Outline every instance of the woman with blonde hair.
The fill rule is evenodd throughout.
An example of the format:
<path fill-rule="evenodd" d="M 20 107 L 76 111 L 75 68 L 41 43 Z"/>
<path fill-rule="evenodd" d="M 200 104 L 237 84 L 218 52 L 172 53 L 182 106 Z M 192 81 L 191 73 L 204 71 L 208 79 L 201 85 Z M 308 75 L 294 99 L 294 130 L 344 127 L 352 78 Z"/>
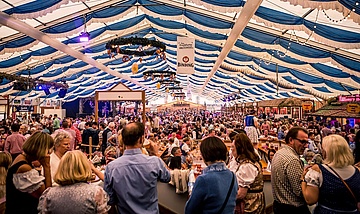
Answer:
<path fill-rule="evenodd" d="M 45 191 L 40 198 L 38 207 L 39 213 L 79 213 L 107 213 L 110 208 L 107 204 L 108 200 L 108 195 L 99 185 L 92 185 L 88 183 L 91 179 L 92 176 L 91 165 L 84 154 L 78 150 L 74 150 L 66 153 L 61 159 L 57 173 L 55 174 L 54 181 L 61 186 L 59 186 L 50 188 Z"/>
<path fill-rule="evenodd" d="M 263 190 L 263 186 L 264 186 L 262 169 L 259 156 L 255 152 L 254 148 L 251 141 L 248 136 L 244 133 L 240 133 L 235 136 L 231 146 L 232 156 L 233 156 L 229 164 L 229 169 L 235 173 L 238 183 L 239 187 L 237 196 L 235 213 L 238 214 L 249 213 L 256 214 L 260 214 L 264 213 L 265 209 L 265 196 Z"/>
<path fill-rule="evenodd" d="M 4 214 L 5 213 L 6 199 L 5 194 L 6 196 L 6 178 L 8 169 L 11 165 L 12 161 L 12 157 L 10 153 L 2 151 L 0 151 L 0 214 Z"/>
<path fill-rule="evenodd" d="M 45 189 L 51 186 L 50 159 L 50 155 L 54 142 L 51 136 L 42 132 L 36 132 L 27 139 L 23 146 L 23 153 L 17 156 L 13 162 L 11 167 L 9 168 L 6 180 L 6 213 L 37 213 L 37 207 L 39 198 Z M 43 166 L 44 176 L 40 175 L 38 171 L 34 167 L 33 163 L 37 161 Z"/>
<path fill-rule="evenodd" d="M 314 213 L 317 214 L 353 213 L 358 214 L 359 210 L 358 202 L 360 198 L 360 171 L 353 166 L 354 160 L 351 150 L 345 139 L 339 135 L 329 135 L 324 138 L 322 144 L 323 164 L 317 164 L 305 169 L 302 178 L 302 191 L 305 199 L 308 204 L 313 204 L 317 203 Z"/>
<path fill-rule="evenodd" d="M 66 152 L 70 150 L 70 146 L 71 136 L 66 131 L 62 130 L 59 130 L 52 135 L 53 139 L 54 137 L 54 149 L 53 153 L 51 153 L 50 157 L 50 161 L 51 175 L 53 179 L 58 169 L 59 164 L 61 159 Z"/>

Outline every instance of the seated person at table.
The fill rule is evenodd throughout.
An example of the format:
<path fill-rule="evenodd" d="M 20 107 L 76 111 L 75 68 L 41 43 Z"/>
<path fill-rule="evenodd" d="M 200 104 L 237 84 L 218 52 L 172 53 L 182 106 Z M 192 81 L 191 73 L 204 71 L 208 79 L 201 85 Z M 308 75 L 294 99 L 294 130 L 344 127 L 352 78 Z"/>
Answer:
<path fill-rule="evenodd" d="M 117 158 L 117 152 L 116 147 L 112 146 L 110 146 L 106 148 L 104 153 L 105 157 L 106 165 Z"/>
<path fill-rule="evenodd" d="M 274 149 L 269 149 L 268 152 L 268 157 L 267 155 L 268 160 L 266 169 L 267 171 L 271 171 L 271 162 L 276 152 L 276 150 Z"/>
<path fill-rule="evenodd" d="M 171 153 L 170 157 L 169 157 L 165 163 L 169 166 L 169 168 L 173 170 L 176 169 L 181 169 L 181 151 L 179 147 L 173 147 Z"/>
<path fill-rule="evenodd" d="M 106 213 L 111 208 L 107 204 L 109 198 L 107 194 L 103 189 L 103 188 L 97 185 L 92 185 L 87 182 L 91 180 L 92 175 L 91 166 L 85 155 L 79 150 L 71 151 L 66 153 L 60 162 L 58 170 L 54 177 L 54 181 L 61 186 L 48 188 L 46 191 L 44 191 L 40 198 L 38 207 L 39 213 L 57 213 L 61 214 L 72 213 Z"/>
<path fill-rule="evenodd" d="M 260 140 L 276 140 L 277 138 L 270 135 L 269 136 L 268 130 L 264 130 L 264 134 L 259 136 Z"/>

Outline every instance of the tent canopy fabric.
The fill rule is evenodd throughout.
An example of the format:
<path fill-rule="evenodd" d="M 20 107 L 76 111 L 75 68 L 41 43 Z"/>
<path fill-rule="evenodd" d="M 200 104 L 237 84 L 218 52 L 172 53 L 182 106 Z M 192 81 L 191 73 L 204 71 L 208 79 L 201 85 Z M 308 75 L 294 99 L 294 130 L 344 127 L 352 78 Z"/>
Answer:
<path fill-rule="evenodd" d="M 166 96 L 166 86 L 156 87 L 158 80 L 144 79 L 142 73 L 152 69 L 175 71 L 177 66 L 177 36 L 195 37 L 195 73 L 190 75 L 177 74 L 183 88 L 212 100 L 218 100 L 237 94 L 236 102 L 248 102 L 295 97 L 310 98 L 317 97 L 325 99 L 342 94 L 358 93 L 360 86 L 360 8 L 358 0 L 320 0 L 316 1 L 304 0 L 263 0 L 217 69 L 212 75 L 211 70 L 221 57 L 222 52 L 236 22 L 248 2 L 241 0 L 125 0 L 121 1 L 109 0 L 92 1 L 88 0 L 10 0 L 0 2 L 1 13 L 0 18 L 0 70 L 7 73 L 57 82 L 65 82 L 70 86 L 63 101 L 70 101 L 83 97 L 93 96 L 96 90 L 105 90 L 120 82 L 134 90 L 145 90 L 147 100 L 155 100 Z M 110 58 L 104 44 L 117 37 L 142 37 L 160 41 L 166 44 L 166 59 L 155 56 L 129 56 L 131 60 L 123 62 L 121 54 Z M 13 83 L 3 78 L 0 87 L 0 95 L 8 95 L 20 97 L 46 98 L 44 91 L 35 89 L 24 92 L 13 90 Z M 36 39 L 29 33 L 21 32 L 7 24 L 10 20 L 21 21 L 27 25 L 28 30 L 40 32 L 48 36 L 48 43 Z M 58 42 L 84 56 L 77 58 L 66 53 L 55 47 Z M 84 43 L 79 42 L 79 33 L 85 30 L 90 33 L 90 42 Z M 134 63 L 138 64 L 138 73 L 133 74 L 131 68 Z M 58 98 L 56 90 L 47 97 Z M 93 65 L 91 60 L 95 60 L 97 64 Z"/>

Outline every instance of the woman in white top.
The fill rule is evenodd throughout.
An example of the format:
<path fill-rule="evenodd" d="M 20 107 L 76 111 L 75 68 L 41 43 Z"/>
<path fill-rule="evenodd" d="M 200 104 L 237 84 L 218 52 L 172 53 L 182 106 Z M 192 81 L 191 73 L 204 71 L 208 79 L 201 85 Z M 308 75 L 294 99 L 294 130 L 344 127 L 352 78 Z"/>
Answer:
<path fill-rule="evenodd" d="M 360 198 L 360 170 L 352 166 L 354 163 L 354 159 L 350 149 L 345 139 L 339 135 L 328 135 L 323 140 L 322 148 L 323 158 L 324 156 L 323 164 L 317 164 L 305 169 L 302 178 L 302 191 L 305 199 L 308 204 L 313 204 L 317 203 L 314 213 L 319 214 L 353 213 L 355 214 L 359 214 L 359 204 L 357 204 Z M 342 178 L 350 188 L 350 190 L 348 189 L 341 179 Z"/>
<path fill-rule="evenodd" d="M 255 152 L 254 148 L 250 140 L 247 135 L 243 133 L 240 133 L 235 136 L 234 142 L 233 140 L 231 147 L 233 157 L 229 165 L 229 169 L 235 173 L 236 175 L 239 187 L 238 192 L 237 199 L 236 204 L 237 202 L 235 213 L 247 213 L 260 214 L 264 213 L 265 207 L 265 197 L 263 191 L 263 185 L 264 187 L 263 179 L 262 168 L 259 161 L 259 156 Z"/>
<path fill-rule="evenodd" d="M 17 156 L 12 165 L 9 169 L 6 180 L 6 213 L 25 213 L 29 214 L 33 213 L 38 214 L 37 207 L 39 198 L 45 189 L 51 186 L 50 159 L 50 149 L 53 149 L 54 142 L 51 136 L 42 132 L 35 133 L 27 139 L 23 146 L 23 153 Z M 43 168 L 44 172 L 44 176 L 39 175 L 38 171 L 34 169 L 33 162 L 39 161 Z"/>
<path fill-rule="evenodd" d="M 54 139 L 54 152 L 50 155 L 50 159 L 51 177 L 53 178 L 56 173 L 61 159 L 66 152 L 70 150 L 70 144 L 71 136 L 66 131 L 62 130 L 59 130 L 52 135 L 52 136 Z"/>

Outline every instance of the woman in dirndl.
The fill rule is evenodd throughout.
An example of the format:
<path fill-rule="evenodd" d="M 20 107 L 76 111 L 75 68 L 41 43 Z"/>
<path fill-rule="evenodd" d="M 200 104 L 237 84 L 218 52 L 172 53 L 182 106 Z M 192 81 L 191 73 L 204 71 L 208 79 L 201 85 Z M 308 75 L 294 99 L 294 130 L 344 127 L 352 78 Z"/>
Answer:
<path fill-rule="evenodd" d="M 255 110 L 251 110 L 249 115 L 246 116 L 244 121 L 245 129 L 247 135 L 253 144 L 257 144 L 258 142 L 258 129 L 257 131 L 258 124 L 258 120 L 255 116 L 256 112 Z"/>

